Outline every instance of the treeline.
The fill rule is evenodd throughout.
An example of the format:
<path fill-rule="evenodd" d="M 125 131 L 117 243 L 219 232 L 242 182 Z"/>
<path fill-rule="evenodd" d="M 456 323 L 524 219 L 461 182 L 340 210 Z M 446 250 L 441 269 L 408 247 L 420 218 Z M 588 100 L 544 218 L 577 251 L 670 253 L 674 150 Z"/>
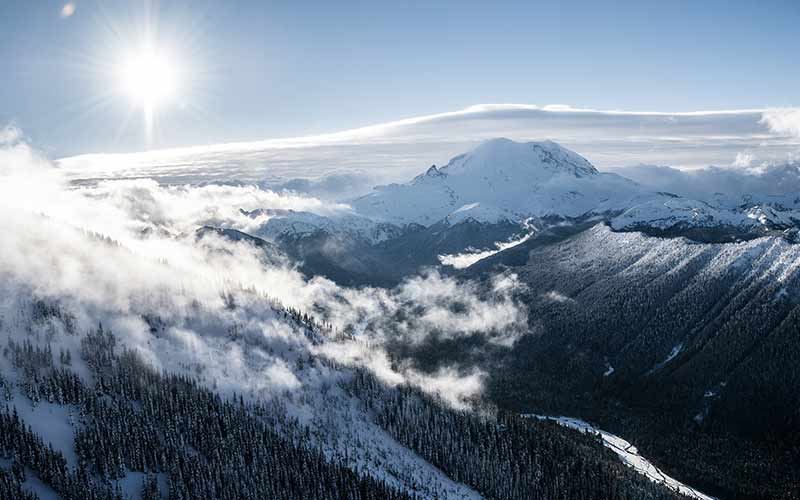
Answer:
<path fill-rule="evenodd" d="M 0 490 L 19 490 L 21 485 L 25 480 L 25 466 L 35 471 L 40 480 L 50 487 L 64 499 L 107 500 L 122 500 L 121 494 L 112 490 L 109 486 L 101 484 L 93 479 L 84 468 L 74 471 L 69 470 L 62 453 L 53 449 L 51 445 L 47 444 L 20 420 L 15 409 L 5 407 L 0 413 L 0 456 L 11 461 L 11 471 L 0 470 Z M 36 498 L 32 493 L 24 493 L 20 498 Z M 15 496 L 2 496 L 1 498 L 19 498 Z"/>
<path fill-rule="evenodd" d="M 20 377 L 18 384 L 24 394 L 34 403 L 44 400 L 51 403 L 62 404 L 81 404 L 87 396 L 87 392 L 79 376 L 68 368 L 72 361 L 69 351 L 62 350 L 59 355 L 60 367 L 55 364 L 52 349 L 48 344 L 44 349 L 34 345 L 27 339 L 21 344 L 16 343 L 13 339 L 8 342 L 7 354 Z"/>
<path fill-rule="evenodd" d="M 81 338 L 79 353 L 91 374 L 91 385 L 72 372 L 73 359 L 64 351 L 55 352 L 48 344 L 42 347 L 28 340 L 10 342 L 3 352 L 18 374 L 18 385 L 31 400 L 72 405 L 79 416 L 75 439 L 76 469 L 69 469 L 62 454 L 51 448 L 22 423 L 12 408 L 3 412 L 0 454 L 11 466 L 0 478 L 0 492 L 21 490 L 26 468 L 65 499 L 118 499 L 124 496 L 116 482 L 133 471 L 145 474 L 140 496 L 148 500 L 167 497 L 171 500 L 208 498 L 231 499 L 399 499 L 415 498 L 374 477 L 354 471 L 346 456 L 325 456 L 305 427 L 285 412 L 282 405 L 265 406 L 246 402 L 239 396 L 227 400 L 190 377 L 156 372 L 133 352 L 121 349 L 113 333 L 101 326 Z M 550 423 L 532 422 L 502 413 L 457 411 L 411 388 L 386 388 L 367 372 L 357 370 L 347 389 L 364 402 L 365 409 L 386 432 L 449 476 L 492 499 L 605 500 L 673 500 L 681 497 L 627 468 L 592 435 L 583 435 Z M 60 319 L 64 313 L 51 306 L 37 308 L 41 317 Z M 296 315 L 312 329 L 314 324 L 295 311 L 285 312 Z M 166 478 L 166 490 L 159 484 L 158 477 Z M 438 498 L 435 489 L 424 498 Z"/>
<path fill-rule="evenodd" d="M 22 488 L 22 484 L 24 481 L 24 469 L 22 475 L 17 472 L 8 471 L 0 468 L 0 498 L 6 499 L 23 500 L 37 500 L 38 497 L 34 494 Z M 16 471 L 20 471 L 18 467 Z"/>
<path fill-rule="evenodd" d="M 20 385 L 32 400 L 78 405 L 82 424 L 74 438 L 79 467 L 70 472 L 62 454 L 48 446 L 21 421 L 14 410 L 7 408 L 0 415 L 0 456 L 34 471 L 39 478 L 65 499 L 119 499 L 123 494 L 112 482 L 132 471 L 147 473 L 142 489 L 144 498 L 161 498 L 162 493 L 172 500 L 209 498 L 226 499 L 402 499 L 411 498 L 380 480 L 354 472 L 343 463 L 327 457 L 312 445 L 301 427 L 293 419 L 242 400 L 228 401 L 186 377 L 157 373 L 131 351 L 116 352 L 116 341 L 112 333 L 101 326 L 81 340 L 81 353 L 96 382 L 90 389 L 68 368 L 57 366 L 50 347 L 40 348 L 27 341 L 21 344 L 10 343 L 7 354 L 21 375 Z M 16 491 L 25 480 L 5 470 L 0 480 L 0 491 Z M 167 474 L 169 491 L 159 491 L 154 474 Z"/>
<path fill-rule="evenodd" d="M 462 411 L 451 408 L 411 387 L 387 390 L 370 374 L 360 370 L 352 381 L 352 389 L 363 398 L 379 424 L 396 439 L 442 470 L 453 479 L 470 486 L 488 498 L 502 500 L 672 500 L 684 497 L 644 477 L 622 464 L 617 457 L 603 447 L 601 440 L 595 435 L 578 433 L 549 422 L 534 421 L 505 413 Z"/>
<path fill-rule="evenodd" d="M 528 287 L 523 298 L 529 309 L 531 335 L 524 336 L 511 351 L 486 359 L 491 399 L 506 410 L 580 416 L 628 439 L 666 471 L 705 492 L 724 498 L 800 498 L 800 336 L 800 274 L 792 264 L 798 260 L 797 247 L 776 239 L 726 245 L 693 244 L 680 239 L 665 240 L 592 229 L 562 242 L 528 248 L 526 264 L 512 269 Z M 473 345 L 450 345 L 426 357 L 446 359 L 459 353 L 481 351 Z"/>

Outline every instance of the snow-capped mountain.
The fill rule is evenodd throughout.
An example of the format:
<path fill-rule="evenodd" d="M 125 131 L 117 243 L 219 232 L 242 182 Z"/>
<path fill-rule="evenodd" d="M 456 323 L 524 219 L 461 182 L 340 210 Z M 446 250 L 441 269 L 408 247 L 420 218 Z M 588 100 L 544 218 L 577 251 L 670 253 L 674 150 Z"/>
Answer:
<path fill-rule="evenodd" d="M 456 223 L 467 218 L 488 224 L 503 220 L 519 221 L 530 218 L 578 219 L 597 216 L 606 220 L 617 230 L 656 230 L 699 228 L 726 228 L 731 231 L 762 233 L 769 230 L 790 228 L 800 223 L 800 207 L 795 196 L 761 197 L 753 195 L 729 196 L 719 193 L 697 198 L 682 196 L 642 185 L 618 174 L 600 172 L 585 158 L 551 141 L 520 143 L 501 138 L 484 142 L 471 151 L 453 158 L 442 169 L 434 166 L 408 183 L 376 187 L 374 192 L 355 200 L 352 205 L 356 213 L 372 219 L 401 225 L 411 223 L 429 226 L 440 221 Z"/>
<path fill-rule="evenodd" d="M 618 174 L 601 172 L 580 155 L 551 141 L 520 143 L 501 138 L 485 141 L 470 151 L 452 158 L 444 167 L 432 166 L 408 182 L 376 187 L 372 193 L 350 201 L 351 210 L 324 215 L 303 211 L 264 209 L 242 212 L 259 224 L 251 234 L 276 243 L 309 274 L 322 274 L 344 284 L 392 284 L 426 266 L 435 266 L 443 262 L 475 262 L 526 239 L 535 232 L 554 224 L 565 225 L 605 222 L 615 231 L 639 231 L 664 237 L 685 236 L 698 241 L 734 241 L 783 232 L 786 239 L 794 242 L 800 219 L 800 203 L 796 195 L 764 196 L 736 193 L 707 193 L 704 197 L 675 194 L 639 183 Z"/>
<path fill-rule="evenodd" d="M 620 210 L 629 206 L 641 195 L 641 189 L 637 184 L 618 175 L 599 172 L 583 157 L 551 141 L 520 143 L 501 138 L 484 142 L 471 151 L 453 158 L 442 169 L 434 166 L 407 184 L 395 184 L 379 187 L 373 192 L 354 201 L 352 205 L 356 212 L 371 218 L 400 224 L 413 223 L 431 225 L 457 212 L 480 205 L 482 213 L 491 213 L 489 220 L 496 218 L 498 212 L 516 220 L 531 216 L 543 217 L 548 216 L 578 217 L 591 212 Z"/>
<path fill-rule="evenodd" d="M 744 203 L 738 206 L 726 207 L 731 204 L 729 200 L 722 199 L 716 204 L 704 201 L 680 197 L 676 195 L 667 195 L 667 199 L 655 199 L 634 205 L 609 221 L 611 227 L 617 230 L 672 231 L 695 229 L 713 230 L 739 236 L 758 236 L 772 231 L 792 229 L 800 225 L 800 210 L 785 207 L 779 204 L 763 203 Z"/>
<path fill-rule="evenodd" d="M 551 141 L 521 143 L 499 138 L 483 142 L 471 151 L 454 157 L 443 167 L 432 166 L 407 183 L 378 186 L 371 193 L 351 201 L 352 211 L 334 216 L 323 216 L 307 212 L 260 210 L 247 213 L 252 217 L 265 219 L 257 235 L 273 239 L 300 239 L 323 233 L 376 245 L 402 237 L 409 231 L 437 226 L 447 229 L 468 222 L 486 225 L 505 224 L 520 225 L 528 219 L 554 219 L 558 221 L 576 221 L 594 217 L 607 221 L 617 231 L 635 230 L 652 231 L 664 235 L 695 230 L 723 231 L 733 238 L 758 236 L 770 231 L 792 228 L 800 225 L 800 201 L 796 195 L 764 196 L 737 193 L 677 194 L 658 189 L 652 184 L 644 185 L 615 173 L 600 172 L 587 160 L 578 154 Z"/>
<path fill-rule="evenodd" d="M 471 151 L 454 158 L 443 168 L 433 166 L 407 183 L 376 187 L 374 192 L 351 202 L 352 212 L 331 216 L 287 210 L 257 210 L 245 213 L 252 218 L 263 221 L 255 235 L 273 240 L 292 243 L 323 237 L 336 237 L 338 248 L 356 245 L 391 246 L 391 242 L 427 231 L 431 241 L 448 240 L 447 233 L 470 233 L 462 225 L 503 226 L 505 230 L 491 234 L 504 240 L 527 232 L 526 221 L 532 217 L 578 218 L 594 214 L 618 214 L 634 204 L 662 195 L 648 193 L 635 183 L 619 175 L 600 173 L 583 157 L 551 141 L 519 143 L 506 139 L 494 139 L 481 144 Z M 455 252 L 468 248 L 492 247 L 497 240 L 482 241 L 473 237 L 447 250 Z M 435 256 L 424 261 L 436 262 Z"/>

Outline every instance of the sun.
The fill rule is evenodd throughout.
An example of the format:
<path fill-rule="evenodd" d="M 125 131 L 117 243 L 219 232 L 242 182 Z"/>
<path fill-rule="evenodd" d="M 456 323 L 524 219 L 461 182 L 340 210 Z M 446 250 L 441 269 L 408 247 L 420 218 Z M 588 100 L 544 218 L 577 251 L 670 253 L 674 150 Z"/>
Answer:
<path fill-rule="evenodd" d="M 146 146 L 150 147 L 153 143 L 159 110 L 178 97 L 180 78 L 180 72 L 173 58 L 169 57 L 167 51 L 149 45 L 139 51 L 133 52 L 122 58 L 117 70 L 120 91 L 128 97 L 134 107 L 141 109 L 144 120 L 144 127 Z"/>
<path fill-rule="evenodd" d="M 156 0 L 140 0 L 136 3 L 144 8 L 121 9 L 118 16 L 97 7 L 97 40 L 87 46 L 87 50 L 70 53 L 76 74 L 85 79 L 87 90 L 85 98 L 72 104 L 86 114 L 104 110 L 109 112 L 110 124 L 116 128 L 115 141 L 139 139 L 139 132 L 134 129 L 140 121 L 144 148 L 149 150 L 162 144 L 162 140 L 182 132 L 178 124 L 186 123 L 188 118 L 205 119 L 209 117 L 209 110 L 205 108 L 209 82 L 215 77 L 218 70 L 208 66 L 209 46 L 203 30 L 206 24 L 205 11 L 196 11 L 192 2 L 187 3 L 186 10 L 169 8 L 167 18 L 160 18 L 167 10 L 161 9 Z"/>
<path fill-rule="evenodd" d="M 176 97 L 179 81 L 179 72 L 174 61 L 170 59 L 165 51 L 152 48 L 147 48 L 135 53 L 128 55 L 119 66 L 119 72 L 120 88 L 132 101 L 135 105 L 139 106 L 152 113 L 156 108 L 165 104 Z"/>

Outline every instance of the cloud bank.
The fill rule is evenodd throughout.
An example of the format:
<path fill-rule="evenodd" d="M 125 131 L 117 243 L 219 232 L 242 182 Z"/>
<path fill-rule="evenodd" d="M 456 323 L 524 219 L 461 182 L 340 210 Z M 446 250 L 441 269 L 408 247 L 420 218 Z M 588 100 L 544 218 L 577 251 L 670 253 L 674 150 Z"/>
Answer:
<path fill-rule="evenodd" d="M 758 163 L 750 154 L 742 153 L 737 159 L 736 167 L 710 167 L 687 171 L 670 167 L 646 165 L 613 169 L 618 173 L 656 191 L 664 191 L 712 203 L 722 202 L 741 203 L 746 198 L 755 197 L 759 200 L 780 202 L 779 198 L 787 196 L 796 197 L 800 190 L 800 163 L 796 161 L 778 164 Z"/>
<path fill-rule="evenodd" d="M 526 316 L 513 297 L 519 286 L 514 276 L 501 276 L 485 290 L 432 273 L 410 279 L 395 289 L 347 289 L 322 278 L 306 278 L 274 250 L 195 231 L 204 225 L 248 231 L 265 222 L 268 215 L 253 219 L 242 212 L 262 208 L 308 210 L 329 215 L 349 210 L 345 205 L 290 193 L 278 193 L 253 186 L 211 185 L 162 185 L 151 179 L 105 180 L 88 184 L 71 184 L 69 177 L 22 141 L 18 132 L 7 132 L 0 147 L 0 216 L 6 221 L 0 246 L 0 281 L 4 297 L 0 317 L 10 318 L 37 297 L 73 310 L 81 330 L 94 328 L 99 321 L 113 329 L 123 344 L 140 352 L 153 366 L 172 371 L 188 371 L 227 393 L 236 392 L 259 397 L 305 391 L 340 377 L 332 362 L 368 368 L 388 384 L 413 383 L 459 406 L 481 390 L 482 373 L 450 367 L 429 375 L 391 360 L 384 348 L 388 338 L 418 343 L 431 334 L 448 338 L 481 333 L 494 344 L 509 345 L 521 334 Z M 291 318 L 283 307 L 312 314 L 322 324 L 325 337 L 305 327 L 300 316 Z"/>
<path fill-rule="evenodd" d="M 307 137 L 214 145 L 115 155 L 93 154 L 63 159 L 58 162 L 63 172 L 74 180 L 127 177 L 149 177 L 164 183 L 241 182 L 258 184 L 274 189 L 286 188 L 319 196 L 341 198 L 362 193 L 369 184 L 409 180 L 432 163 L 440 164 L 473 147 L 478 141 L 501 136 L 520 141 L 552 139 L 578 152 L 602 169 L 643 163 L 695 168 L 711 165 L 725 166 L 733 164 L 743 150 L 762 161 L 781 162 L 800 149 L 797 108 L 689 112 L 683 113 L 608 111 L 549 105 L 496 104 L 473 106 L 462 110 L 418 117 L 336 133 Z"/>

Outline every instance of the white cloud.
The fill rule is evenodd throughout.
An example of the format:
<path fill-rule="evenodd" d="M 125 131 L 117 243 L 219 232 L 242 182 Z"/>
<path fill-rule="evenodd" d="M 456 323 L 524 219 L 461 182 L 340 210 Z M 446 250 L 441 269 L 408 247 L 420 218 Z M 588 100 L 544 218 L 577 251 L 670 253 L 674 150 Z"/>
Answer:
<path fill-rule="evenodd" d="M 502 135 L 524 140 L 553 138 L 605 165 L 658 158 L 681 165 L 738 162 L 740 168 L 716 168 L 687 171 L 663 167 L 628 168 L 623 174 L 660 190 L 705 195 L 719 191 L 777 194 L 800 191 L 800 177 L 795 166 L 752 169 L 756 157 L 790 152 L 797 140 L 783 136 L 792 130 L 792 112 L 767 114 L 761 110 L 684 113 L 641 113 L 579 109 L 563 106 L 487 105 L 317 137 L 180 149 L 128 155 L 93 155 L 62 160 L 56 167 L 24 143 L 18 129 L 5 128 L 0 136 L 0 215 L 6 223 L 0 243 L 0 276 L 35 293 L 64 300 L 78 307 L 88 326 L 99 316 L 113 323 L 127 344 L 145 354 L 156 366 L 178 370 L 191 366 L 204 371 L 223 388 L 259 392 L 294 390 L 314 380 L 300 375 L 292 364 L 301 353 L 328 357 L 342 363 L 369 368 L 387 383 L 412 382 L 462 402 L 480 389 L 481 373 L 450 370 L 425 375 L 391 364 L 383 347 L 391 339 L 419 344 L 433 335 L 446 338 L 480 334 L 496 345 L 510 346 L 525 330 L 527 317 L 514 298 L 521 286 L 514 276 L 501 276 L 487 289 L 432 273 L 409 279 L 394 290 L 342 288 L 323 278 L 307 279 L 288 265 L 266 265 L 257 249 L 210 236 L 198 245 L 193 231 L 206 224 L 251 231 L 266 220 L 244 216 L 239 209 L 276 208 L 301 210 L 327 215 L 348 211 L 348 206 L 299 193 L 323 193 L 337 199 L 353 194 L 347 186 L 367 178 L 357 189 L 381 180 L 407 177 L 434 161 L 441 162 L 473 145 L 476 140 Z M 313 311 L 354 338 L 315 346 L 274 316 L 265 296 L 304 311 Z M 462 267 L 522 241 L 518 240 L 481 252 L 440 257 L 443 263 Z M 158 314 L 167 325 L 161 337 L 153 338 L 141 315 Z M 230 310 L 222 296 L 229 292 L 236 296 L 237 308 Z M 103 242 L 89 232 L 114 240 Z M 214 184 L 218 179 L 236 184 Z M 555 293 L 546 298 L 562 301 Z"/>
<path fill-rule="evenodd" d="M 739 157 L 738 165 L 730 167 L 711 167 L 685 171 L 669 167 L 648 165 L 615 169 L 616 172 L 654 190 L 665 191 L 679 195 L 714 203 L 721 194 L 733 202 L 738 202 L 743 195 L 762 196 L 793 196 L 800 191 L 800 164 L 790 161 L 783 163 L 757 162 L 752 153 L 746 152 Z"/>
<path fill-rule="evenodd" d="M 749 152 L 739 152 L 736 156 L 732 165 L 738 167 L 746 168 L 751 166 L 754 160 L 754 155 Z"/>
<path fill-rule="evenodd" d="M 800 139 L 800 108 L 775 108 L 764 111 L 761 122 L 767 125 L 771 131 L 777 134 L 792 136 Z"/>
<path fill-rule="evenodd" d="M 239 209 L 274 208 L 306 210 L 327 214 L 348 210 L 346 206 L 296 194 L 272 192 L 252 186 L 186 185 L 165 186 L 147 178 L 72 185 L 63 172 L 18 139 L 18 134 L 0 150 L 0 218 L 5 221 L 0 246 L 0 297 L 24 301 L 32 295 L 58 301 L 76 311 L 81 330 L 95 327 L 97 320 L 112 327 L 123 344 L 140 352 L 153 366 L 170 371 L 189 371 L 224 391 L 261 395 L 300 390 L 328 376 L 321 367 L 302 371 L 300 358 L 322 356 L 371 370 L 387 383 L 410 382 L 440 392 L 451 386 L 453 391 L 441 396 L 458 402 L 480 389 L 475 373 L 466 373 L 461 381 L 454 371 L 429 376 L 391 366 L 383 344 L 394 333 L 416 343 L 435 333 L 451 337 L 486 332 L 489 341 L 506 345 L 515 340 L 526 317 L 512 296 L 519 286 L 512 277 L 499 278 L 488 295 L 472 283 L 458 283 L 435 273 L 411 279 L 396 289 L 344 289 L 323 278 L 307 279 L 288 264 L 264 261 L 262 249 L 206 234 L 199 244 L 194 231 L 205 224 L 248 231 L 265 221 L 243 215 Z M 273 299 L 302 311 L 315 312 L 339 330 L 354 331 L 356 340 L 329 341 L 318 347 L 275 312 Z M 11 303 L 7 311 L 20 310 Z"/>
<path fill-rule="evenodd" d="M 555 290 L 552 290 L 542 295 L 543 298 L 550 301 L 563 304 L 564 303 L 574 303 L 575 300 Z"/>
<path fill-rule="evenodd" d="M 438 258 L 441 264 L 446 266 L 450 266 L 456 269 L 464 269 L 474 264 L 479 261 L 489 257 L 499 252 L 501 250 L 486 250 L 482 251 L 470 251 L 459 254 L 451 254 L 439 255 Z"/>
<path fill-rule="evenodd" d="M 482 392 L 487 374 L 478 370 L 474 370 L 466 375 L 458 372 L 452 368 L 443 368 L 431 375 L 424 374 L 414 371 L 408 371 L 405 376 L 414 384 L 419 386 L 425 391 L 439 396 L 456 408 L 466 408 L 469 400 L 478 396 Z"/>

